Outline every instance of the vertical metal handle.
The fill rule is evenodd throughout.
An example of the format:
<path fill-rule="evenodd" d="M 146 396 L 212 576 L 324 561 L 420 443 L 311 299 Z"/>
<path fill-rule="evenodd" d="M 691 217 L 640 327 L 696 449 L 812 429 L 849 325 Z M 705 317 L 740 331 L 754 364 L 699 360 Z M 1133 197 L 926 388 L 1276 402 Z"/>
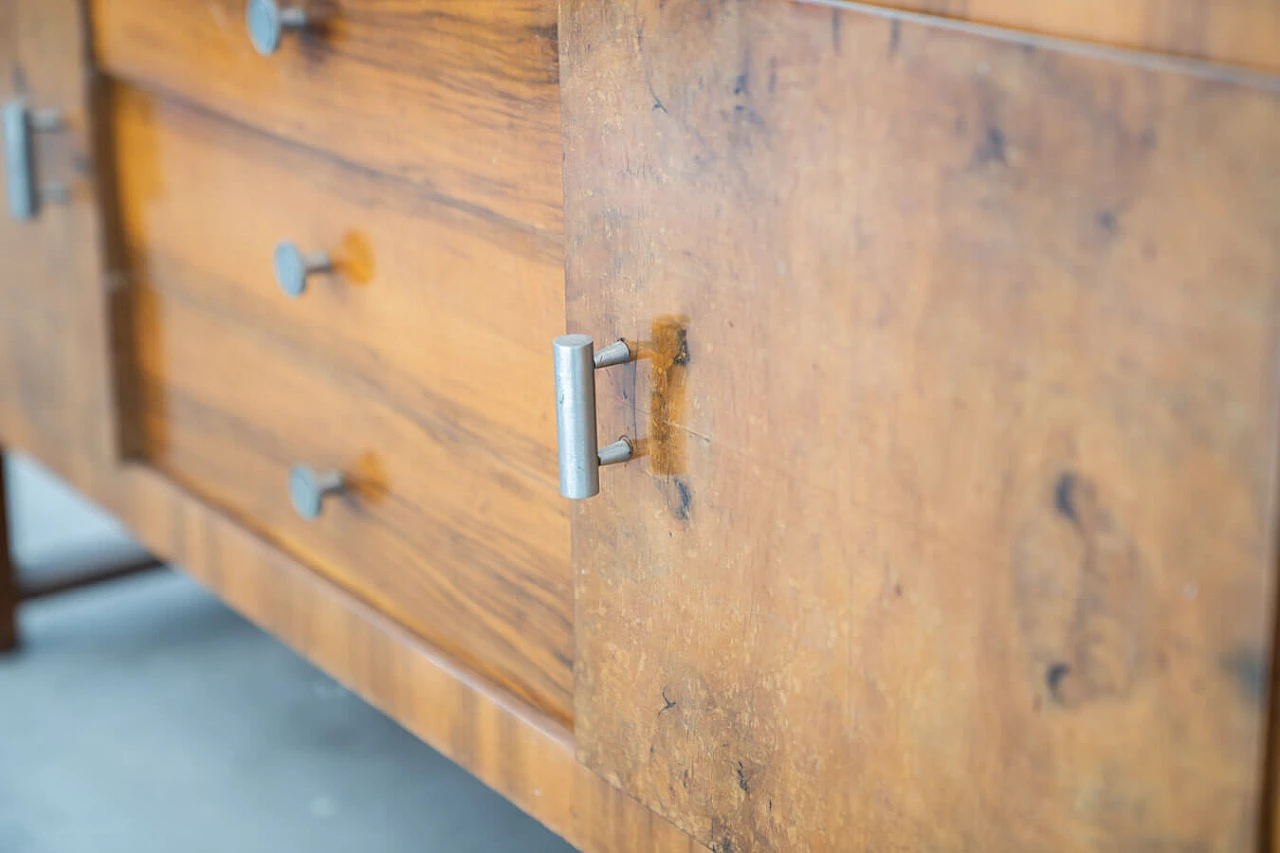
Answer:
<path fill-rule="evenodd" d="M 15 220 L 26 221 L 36 218 L 42 202 L 65 203 L 70 199 L 66 185 L 55 184 L 44 187 L 38 187 L 35 169 L 33 136 L 38 132 L 53 132 L 63 129 L 62 113 L 55 110 L 31 110 L 22 99 L 15 99 L 5 103 L 0 121 L 3 126 L 7 205 L 10 214 Z"/>
<path fill-rule="evenodd" d="M 573 334 L 558 337 L 553 344 L 555 371 L 557 425 L 561 495 L 571 499 L 586 499 L 599 493 L 599 466 L 629 461 L 633 455 L 633 444 L 625 437 L 602 449 L 598 448 L 596 420 L 595 369 L 634 361 L 633 349 L 624 341 L 618 341 L 595 354 L 593 340 L 588 335 Z"/>

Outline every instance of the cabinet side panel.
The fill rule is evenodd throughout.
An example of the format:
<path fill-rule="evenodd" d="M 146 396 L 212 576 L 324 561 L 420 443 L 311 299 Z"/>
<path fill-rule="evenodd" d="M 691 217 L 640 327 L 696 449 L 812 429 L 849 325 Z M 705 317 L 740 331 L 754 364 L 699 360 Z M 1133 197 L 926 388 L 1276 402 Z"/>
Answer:
<path fill-rule="evenodd" d="M 12 0 L 0 5 L 0 103 L 21 99 L 33 110 L 56 110 L 61 114 L 59 130 L 33 133 L 34 180 L 39 187 L 65 186 L 67 203 L 44 203 L 33 220 L 19 222 L 0 209 L 0 347 L 0 442 L 32 452 L 64 476 L 91 478 L 115 455 L 115 407 L 111 389 L 106 293 L 101 271 L 100 220 L 94 176 L 94 135 L 91 109 L 92 88 L 80 2 L 76 0 Z"/>

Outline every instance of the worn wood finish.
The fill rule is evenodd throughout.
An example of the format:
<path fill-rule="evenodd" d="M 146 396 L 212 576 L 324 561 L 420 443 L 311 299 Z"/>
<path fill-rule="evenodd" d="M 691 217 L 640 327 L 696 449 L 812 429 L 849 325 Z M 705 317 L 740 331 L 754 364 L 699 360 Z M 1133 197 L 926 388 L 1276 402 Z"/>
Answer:
<path fill-rule="evenodd" d="M 137 83 L 175 93 L 304 144 L 323 147 L 346 160 L 406 177 L 452 202 L 558 234 L 562 223 L 555 1 L 551 0 L 432 0 L 408 4 L 397 0 L 343 0 L 328 5 L 334 10 L 326 28 L 298 37 L 286 36 L 278 54 L 264 59 L 252 51 L 244 21 L 244 0 L 91 0 L 98 58 L 110 72 Z"/>
<path fill-rule="evenodd" d="M 71 200 L 67 205 L 46 205 L 36 220 L 16 223 L 0 206 L 0 353 L 0 442 L 30 451 L 59 473 L 90 477 L 98 460 L 109 456 L 116 440 L 107 351 L 99 217 L 93 169 L 94 139 L 89 111 L 91 87 L 78 0 L 5 0 L 0 9 L 0 103 L 22 96 L 32 107 L 64 110 L 66 127 L 62 132 L 37 135 L 34 151 L 40 183 L 62 182 L 70 188 Z"/>
<path fill-rule="evenodd" d="M 646 438 L 650 457 L 605 473 L 602 494 L 573 511 L 578 650 L 575 731 L 582 760 L 717 850 L 1246 850 L 1256 842 L 1261 746 L 1273 618 L 1277 289 L 1280 285 L 1280 103 L 1272 93 L 871 16 L 778 2 L 605 4 L 570 0 L 561 19 L 570 331 L 647 340 L 646 361 L 601 375 L 600 434 Z"/>
<path fill-rule="evenodd" d="M 146 461 L 371 602 L 375 607 L 564 722 L 571 718 L 572 614 L 567 508 L 557 495 L 552 376 L 547 364 L 548 342 L 563 329 L 563 274 L 558 240 L 450 206 L 404 185 L 119 86 L 112 96 L 121 216 L 131 287 L 130 334 L 135 343 L 138 434 Z M 331 502 L 318 522 L 299 520 L 287 499 L 287 471 L 294 462 L 344 470 L 352 481 L 352 497 Z M 297 300 L 282 295 L 271 275 L 271 249 L 282 238 L 294 239 L 305 251 L 328 250 L 337 263 L 336 275 L 315 277 Z"/>
<path fill-rule="evenodd" d="M 588 853 L 694 853 L 705 848 L 576 762 L 569 730 L 483 680 L 229 518 L 214 512 L 157 472 L 143 465 L 130 465 L 109 480 L 76 484 L 120 517 L 149 549 L 168 556 L 238 611 L 279 638 L 574 845 Z"/>
<path fill-rule="evenodd" d="M 1280 71 L 1280 4 L 1272 0 L 1074 0 L 1070 2 L 1028 2 L 1024 0 L 886 0 L 870 3 L 844 3 L 839 0 L 808 0 L 840 6 L 880 6 L 1049 35 Z"/>

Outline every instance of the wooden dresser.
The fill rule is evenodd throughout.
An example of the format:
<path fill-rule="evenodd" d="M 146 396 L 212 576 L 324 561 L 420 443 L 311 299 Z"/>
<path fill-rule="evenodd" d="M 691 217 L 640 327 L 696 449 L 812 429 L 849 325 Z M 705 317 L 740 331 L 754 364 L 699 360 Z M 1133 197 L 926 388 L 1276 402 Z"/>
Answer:
<path fill-rule="evenodd" d="M 889 6 L 782 0 L 279 0 L 0 0 L 0 100 L 4 104 L 6 212 L 0 218 L 0 442 L 36 458 L 122 519 L 151 551 L 175 564 L 584 851 L 1235 851 L 1271 849 L 1278 778 L 1272 724 L 1280 369 L 1280 3 L 1275 0 L 898 0 Z M 0 572 L 0 639 L 14 635 L 12 581 Z"/>

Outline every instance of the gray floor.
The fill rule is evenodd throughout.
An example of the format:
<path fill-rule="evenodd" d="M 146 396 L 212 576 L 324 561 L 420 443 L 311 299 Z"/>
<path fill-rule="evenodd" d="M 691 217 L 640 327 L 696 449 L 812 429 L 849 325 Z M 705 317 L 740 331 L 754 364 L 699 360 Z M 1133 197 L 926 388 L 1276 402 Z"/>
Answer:
<path fill-rule="evenodd" d="M 30 604 L 20 616 L 25 648 L 15 656 L 0 656 L 0 853 L 142 853 L 386 851 L 563 851 L 571 848 L 504 800 L 233 612 L 183 575 L 166 570 Z M 126 553 L 135 548 L 119 528 L 88 509 L 35 467 L 22 460 L 11 466 L 15 550 L 22 565 L 62 567 L 93 553 Z"/>

